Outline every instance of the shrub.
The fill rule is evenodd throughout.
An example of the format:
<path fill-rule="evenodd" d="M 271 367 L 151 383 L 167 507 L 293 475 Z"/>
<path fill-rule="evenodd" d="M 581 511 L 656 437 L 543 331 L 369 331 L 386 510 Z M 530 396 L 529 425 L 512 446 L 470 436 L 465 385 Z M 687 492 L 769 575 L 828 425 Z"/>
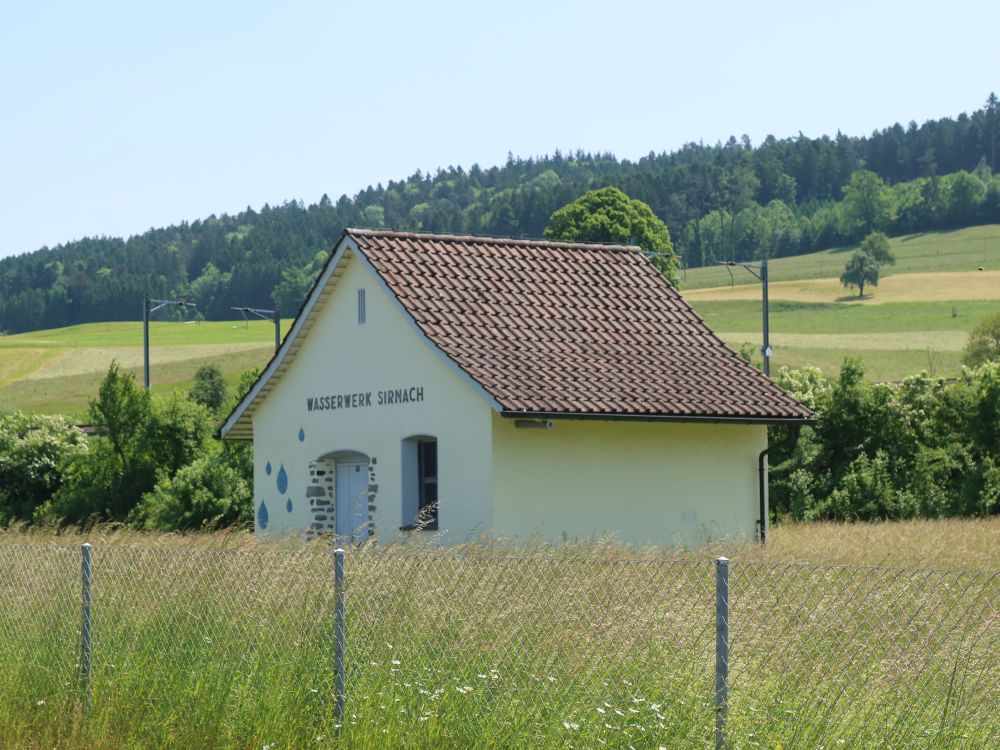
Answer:
<path fill-rule="evenodd" d="M 0 415 L 0 526 L 15 521 L 29 521 L 36 508 L 49 500 L 63 483 L 63 464 L 88 454 L 88 443 L 83 433 L 60 416 L 43 416 L 14 411 Z"/>
<path fill-rule="evenodd" d="M 212 363 L 200 366 L 194 375 L 194 382 L 189 393 L 191 400 L 204 406 L 213 412 L 218 412 L 227 401 L 227 387 L 220 368 Z"/>
<path fill-rule="evenodd" d="M 162 473 L 153 490 L 145 495 L 133 514 L 132 521 L 148 530 L 177 530 L 215 528 L 251 521 L 252 517 L 252 480 L 228 461 L 223 451 L 219 450 L 210 455 L 196 460 L 180 469 L 174 476 Z"/>

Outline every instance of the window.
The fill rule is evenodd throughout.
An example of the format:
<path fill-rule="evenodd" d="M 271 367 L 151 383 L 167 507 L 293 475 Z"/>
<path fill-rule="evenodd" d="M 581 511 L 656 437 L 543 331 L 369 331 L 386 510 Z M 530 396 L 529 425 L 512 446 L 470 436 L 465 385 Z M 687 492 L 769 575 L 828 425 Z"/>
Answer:
<path fill-rule="evenodd" d="M 418 466 L 419 500 L 418 522 L 429 528 L 438 529 L 438 479 L 437 446 L 436 440 L 426 440 L 418 443 Z"/>
<path fill-rule="evenodd" d="M 402 521 L 401 530 L 436 530 L 438 526 L 438 460 L 436 439 L 428 436 L 415 436 L 402 441 Z"/>
<path fill-rule="evenodd" d="M 361 325 L 366 323 L 366 300 L 365 289 L 358 289 L 358 324 Z"/>

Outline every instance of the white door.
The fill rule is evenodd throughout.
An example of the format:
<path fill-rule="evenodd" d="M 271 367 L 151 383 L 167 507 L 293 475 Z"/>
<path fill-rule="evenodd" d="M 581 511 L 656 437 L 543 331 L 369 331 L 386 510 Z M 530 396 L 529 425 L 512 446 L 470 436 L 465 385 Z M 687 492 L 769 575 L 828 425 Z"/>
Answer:
<path fill-rule="evenodd" d="M 359 462 L 338 462 L 336 466 L 336 536 L 359 543 L 368 537 L 367 514 L 368 497 L 367 464 Z"/>

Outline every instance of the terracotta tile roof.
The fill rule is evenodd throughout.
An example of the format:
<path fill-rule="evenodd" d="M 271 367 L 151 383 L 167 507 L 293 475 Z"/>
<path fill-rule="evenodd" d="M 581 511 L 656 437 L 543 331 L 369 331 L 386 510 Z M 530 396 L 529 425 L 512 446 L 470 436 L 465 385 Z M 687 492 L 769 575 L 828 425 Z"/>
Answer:
<path fill-rule="evenodd" d="M 645 257 L 634 247 L 349 229 L 347 233 L 428 339 L 490 394 L 506 413 L 775 420 L 809 418 L 809 411 L 724 344 Z"/>

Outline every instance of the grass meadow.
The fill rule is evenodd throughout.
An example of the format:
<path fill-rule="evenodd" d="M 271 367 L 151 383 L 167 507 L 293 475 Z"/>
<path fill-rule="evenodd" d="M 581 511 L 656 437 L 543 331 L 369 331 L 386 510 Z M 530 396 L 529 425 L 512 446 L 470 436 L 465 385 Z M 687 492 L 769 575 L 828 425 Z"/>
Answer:
<path fill-rule="evenodd" d="M 15 530 L 0 534 L 0 596 L 0 747 L 466 748 L 713 747 L 714 555 L 731 557 L 729 748 L 989 748 L 999 739 L 997 672 L 1000 519 L 777 526 L 767 547 L 735 542 L 689 550 L 627 549 L 610 542 L 573 546 L 478 544 L 453 549 L 373 548 L 348 552 L 346 567 L 346 715 L 340 727 L 334 717 L 332 569 L 328 546 L 289 539 L 264 541 L 244 532 L 197 535 L 149 535 L 109 528 L 63 533 Z M 87 710 L 79 687 L 80 543 L 85 538 L 94 544 L 92 700 Z"/>
<path fill-rule="evenodd" d="M 911 234 L 890 239 L 891 249 L 897 260 L 896 265 L 883 267 L 881 276 L 888 277 L 904 274 L 954 272 L 977 272 L 980 266 L 989 271 L 1000 271 L 1000 224 L 969 227 L 957 230 Z M 772 283 L 807 279 L 838 278 L 851 254 L 860 246 L 851 245 L 798 256 L 775 259 L 769 262 L 769 278 Z M 742 268 L 732 268 L 732 277 L 726 267 L 717 266 L 686 270 L 680 285 L 681 291 L 733 285 L 755 286 L 758 282 Z"/>
<path fill-rule="evenodd" d="M 116 322 L 84 325 L 0 337 L 0 406 L 44 413 L 81 414 L 94 395 L 111 362 L 115 360 L 141 384 L 143 375 L 142 322 Z M 244 370 L 265 365 L 273 353 L 274 324 L 258 320 L 245 323 L 229 321 L 189 324 L 177 322 L 150 322 L 150 366 L 153 391 L 163 393 L 190 388 L 195 371 L 203 364 L 218 365 L 229 383 L 234 384 Z M 293 321 L 283 320 L 282 335 L 286 334 Z"/>
<path fill-rule="evenodd" d="M 773 368 L 814 366 L 834 376 L 847 355 L 863 360 L 868 376 L 875 380 L 898 380 L 924 370 L 938 376 L 957 377 L 961 368 L 961 355 L 970 331 L 986 317 L 1000 311 L 1000 224 L 893 238 L 891 242 L 897 265 L 883 267 L 880 285 L 867 289 L 864 298 L 840 285 L 838 278 L 854 247 L 840 248 L 802 256 L 775 259 L 769 263 L 769 305 Z M 759 282 L 742 268 L 734 268 L 732 278 L 725 267 L 690 269 L 681 285 L 682 294 L 729 345 L 738 348 L 748 342 L 756 353 L 762 344 Z"/>

